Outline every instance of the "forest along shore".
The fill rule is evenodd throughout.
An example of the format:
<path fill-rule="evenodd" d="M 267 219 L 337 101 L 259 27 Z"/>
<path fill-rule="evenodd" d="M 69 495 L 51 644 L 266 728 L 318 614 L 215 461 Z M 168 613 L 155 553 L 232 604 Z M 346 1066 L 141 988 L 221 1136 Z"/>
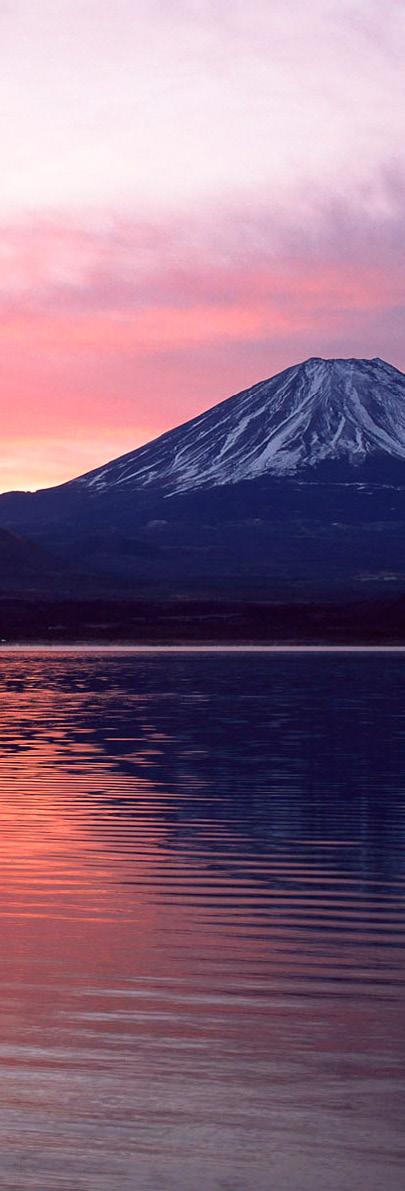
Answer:
<path fill-rule="evenodd" d="M 66 642 L 202 644 L 288 643 L 315 644 L 405 644 L 405 595 L 385 600 L 356 601 L 345 603 L 287 603 L 264 601 L 257 602 L 186 599 L 146 600 L 25 600 L 6 598 L 0 600 L 0 639 L 2 644 L 28 642 L 61 643 Z"/>

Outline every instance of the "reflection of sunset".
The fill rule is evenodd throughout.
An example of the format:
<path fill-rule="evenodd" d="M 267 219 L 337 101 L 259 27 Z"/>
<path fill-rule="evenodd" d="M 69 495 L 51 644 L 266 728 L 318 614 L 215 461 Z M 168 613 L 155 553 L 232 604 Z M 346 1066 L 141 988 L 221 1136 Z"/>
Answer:
<path fill-rule="evenodd" d="M 379 838 L 401 828 L 396 805 L 386 798 L 376 841 L 372 805 L 355 799 L 355 820 L 340 810 L 339 795 L 324 800 L 325 774 L 333 782 L 327 753 L 319 737 L 316 770 L 307 747 L 309 727 L 326 705 L 330 670 L 322 658 L 263 657 L 60 653 L 27 654 L 9 651 L 0 657 L 0 1016 L 0 1057 L 5 1116 L 0 1102 L 0 1137 L 7 1153 L 19 1153 L 21 1126 L 34 1179 L 22 1187 L 52 1191 L 60 1186 L 88 1191 L 149 1187 L 151 1155 L 170 1176 L 168 1188 L 195 1186 L 202 1159 L 248 1182 L 254 1169 L 258 1191 L 266 1191 L 269 1168 L 282 1186 L 284 1157 L 302 1179 L 302 1154 L 308 1146 L 312 1157 L 307 1173 L 331 1146 L 337 1162 L 335 1135 L 347 1140 L 342 1112 L 355 1084 L 362 1089 L 354 1126 L 370 1179 L 373 1167 L 362 1132 L 374 1119 L 383 1156 L 393 1146 L 400 1127 L 397 1100 L 389 1095 L 388 1121 L 377 1124 L 382 1082 L 391 1077 L 403 1049 L 397 1018 L 385 1008 L 403 977 L 403 884 L 398 851 L 379 853 Z M 381 723 L 384 688 L 379 684 L 373 730 L 376 788 L 394 783 L 400 756 L 396 725 Z M 345 735 L 345 715 L 353 719 L 353 689 L 362 690 L 362 658 L 335 658 L 332 663 L 349 693 L 327 727 L 329 750 Z M 391 732 L 389 772 L 378 771 L 379 731 Z M 362 757 L 348 747 L 346 777 L 362 784 Z M 349 1146 L 340 1191 L 351 1191 L 355 1169 Z M 308 671 L 318 704 L 308 709 Z M 379 1063 L 370 1074 L 369 1036 Z M 305 1175 L 299 1191 L 313 1191 Z"/>

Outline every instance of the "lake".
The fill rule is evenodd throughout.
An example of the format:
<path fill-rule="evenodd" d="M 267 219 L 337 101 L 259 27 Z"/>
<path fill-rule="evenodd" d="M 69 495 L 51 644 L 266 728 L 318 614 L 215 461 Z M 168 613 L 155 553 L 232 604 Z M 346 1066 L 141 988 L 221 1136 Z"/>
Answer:
<path fill-rule="evenodd" d="M 0 1187 L 10 1191 L 359 1191 L 398 1191 L 405 1177 L 404 1111 L 405 1107 L 405 652 L 7 650 L 0 655 L 0 788 L 1 794 Z"/>

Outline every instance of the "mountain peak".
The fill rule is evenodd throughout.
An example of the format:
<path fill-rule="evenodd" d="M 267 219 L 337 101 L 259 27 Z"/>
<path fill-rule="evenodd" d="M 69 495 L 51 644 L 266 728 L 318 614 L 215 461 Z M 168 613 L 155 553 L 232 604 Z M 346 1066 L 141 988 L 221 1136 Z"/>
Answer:
<path fill-rule="evenodd" d="M 135 490 L 153 486 L 169 493 L 240 482 L 265 475 L 296 476 L 331 460 L 357 466 L 373 455 L 384 455 L 405 462 L 405 375 L 381 359 L 327 359 L 313 357 L 245 390 L 144 446 L 72 482 L 95 491 L 117 486 Z"/>

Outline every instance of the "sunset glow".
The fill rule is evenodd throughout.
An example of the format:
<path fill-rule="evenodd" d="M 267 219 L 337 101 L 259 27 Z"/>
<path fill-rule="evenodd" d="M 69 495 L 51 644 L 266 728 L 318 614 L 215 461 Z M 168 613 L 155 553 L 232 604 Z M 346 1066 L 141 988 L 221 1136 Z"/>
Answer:
<path fill-rule="evenodd" d="M 382 7 L 372 0 L 314 0 L 305 12 L 299 0 L 226 4 L 183 0 L 116 1 L 21 0 L 21 4 L 1 7 L 0 133 L 4 152 L 0 206 L 0 346 L 2 409 L 0 489 L 36 487 L 63 481 L 132 448 L 231 394 L 309 355 L 379 356 L 405 368 L 402 327 L 405 292 L 402 264 L 404 247 L 403 72 L 405 9 L 393 0 Z"/>

